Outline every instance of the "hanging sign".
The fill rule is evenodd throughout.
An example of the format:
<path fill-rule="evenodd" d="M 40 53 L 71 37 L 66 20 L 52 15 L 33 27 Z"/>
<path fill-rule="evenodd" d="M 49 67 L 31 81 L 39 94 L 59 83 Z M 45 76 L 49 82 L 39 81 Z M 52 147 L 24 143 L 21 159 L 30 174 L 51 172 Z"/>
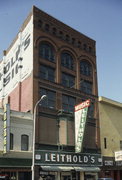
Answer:
<path fill-rule="evenodd" d="M 75 152 L 77 153 L 81 152 L 83 140 L 84 133 L 86 121 L 88 108 L 90 105 L 90 100 L 87 100 L 83 102 L 78 105 L 75 106 Z"/>
<path fill-rule="evenodd" d="M 10 105 L 9 104 L 5 104 L 4 108 L 4 112 L 3 127 L 3 152 L 4 154 L 8 152 L 6 151 L 9 151 L 10 143 Z"/>

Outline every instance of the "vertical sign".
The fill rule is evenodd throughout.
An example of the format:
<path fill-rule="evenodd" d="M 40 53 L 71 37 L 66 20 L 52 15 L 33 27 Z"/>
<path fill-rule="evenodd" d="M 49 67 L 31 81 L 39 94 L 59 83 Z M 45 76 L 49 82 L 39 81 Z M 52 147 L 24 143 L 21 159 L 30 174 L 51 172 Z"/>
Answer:
<path fill-rule="evenodd" d="M 3 152 L 4 154 L 8 152 L 6 151 L 9 151 L 10 143 L 10 105 L 9 104 L 5 104 L 4 108 L 4 112 L 3 127 Z"/>
<path fill-rule="evenodd" d="M 90 100 L 87 100 L 85 101 L 80 104 L 75 106 L 75 152 L 77 153 L 81 152 L 83 139 L 85 127 L 87 115 L 88 108 L 90 105 Z"/>

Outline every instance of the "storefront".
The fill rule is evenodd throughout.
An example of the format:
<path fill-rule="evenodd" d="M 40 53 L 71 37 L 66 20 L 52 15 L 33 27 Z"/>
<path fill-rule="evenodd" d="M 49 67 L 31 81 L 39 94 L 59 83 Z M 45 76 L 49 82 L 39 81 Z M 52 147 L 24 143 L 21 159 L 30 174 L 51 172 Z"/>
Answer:
<path fill-rule="evenodd" d="M 31 159 L 27 159 L 11 158 L 0 158 L 0 180 L 30 180 L 31 178 L 31 166 L 32 162 Z"/>
<path fill-rule="evenodd" d="M 36 171 L 36 179 L 51 180 L 97 180 L 98 174 L 102 161 L 100 154 L 85 154 L 61 152 L 57 152 L 41 151 L 36 151 L 35 159 Z"/>
<path fill-rule="evenodd" d="M 122 180 L 122 161 L 115 161 L 115 158 L 113 157 L 103 157 L 103 167 L 102 165 L 101 170 L 100 177 L 110 177 L 116 180 Z"/>

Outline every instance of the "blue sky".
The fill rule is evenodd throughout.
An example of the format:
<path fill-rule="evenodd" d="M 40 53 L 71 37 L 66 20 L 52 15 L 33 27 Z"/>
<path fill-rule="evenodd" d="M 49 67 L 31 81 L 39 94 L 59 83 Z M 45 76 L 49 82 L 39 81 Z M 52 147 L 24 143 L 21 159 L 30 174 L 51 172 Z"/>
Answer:
<path fill-rule="evenodd" d="M 97 70 L 98 78 L 98 86 L 99 96 L 103 96 L 122 103 L 122 81 L 121 83 L 122 75 L 122 15 L 122 0 L 20 0 L 22 1 L 14 0 L 0 0 L 0 58 L 2 60 L 3 50 L 7 49 L 10 44 L 16 35 L 24 20 L 29 13 L 33 5 L 37 6 L 37 7 L 63 22 L 68 25 L 77 30 L 96 41 Z"/>

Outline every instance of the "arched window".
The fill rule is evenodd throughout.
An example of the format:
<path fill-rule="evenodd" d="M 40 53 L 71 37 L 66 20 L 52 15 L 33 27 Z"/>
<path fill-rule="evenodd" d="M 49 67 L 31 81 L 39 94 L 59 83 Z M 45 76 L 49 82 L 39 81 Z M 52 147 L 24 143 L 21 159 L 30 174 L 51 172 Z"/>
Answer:
<path fill-rule="evenodd" d="M 69 53 L 65 52 L 64 51 L 61 55 L 61 65 L 69 69 L 73 70 L 74 66 L 73 58 Z"/>
<path fill-rule="evenodd" d="M 51 44 L 50 46 L 50 44 L 46 42 L 42 42 L 41 44 L 40 42 L 39 49 L 39 56 L 43 58 L 52 62 L 54 62 L 54 50 L 52 46 Z"/>
<path fill-rule="evenodd" d="M 92 67 L 90 63 L 88 61 L 84 60 L 80 62 L 80 73 L 87 76 L 91 76 L 92 74 Z"/>
<path fill-rule="evenodd" d="M 22 135 L 21 136 L 21 150 L 26 151 L 28 151 L 29 145 L 29 136 L 24 134 Z"/>

